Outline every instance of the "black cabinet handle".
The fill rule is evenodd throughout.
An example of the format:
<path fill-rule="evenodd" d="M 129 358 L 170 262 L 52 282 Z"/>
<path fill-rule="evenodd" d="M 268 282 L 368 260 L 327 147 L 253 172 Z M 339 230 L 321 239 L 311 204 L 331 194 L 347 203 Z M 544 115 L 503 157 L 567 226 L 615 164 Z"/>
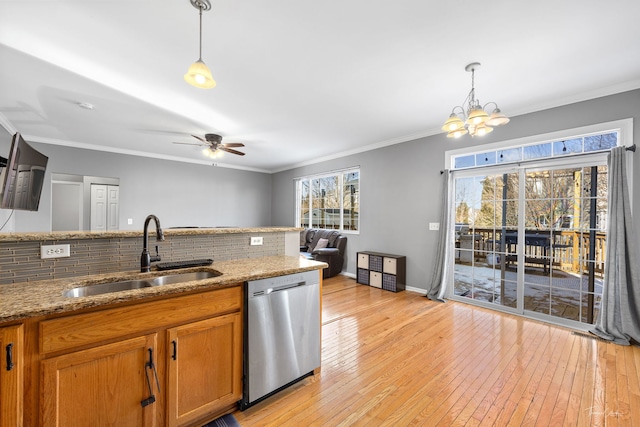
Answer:
<path fill-rule="evenodd" d="M 7 372 L 12 370 L 14 366 L 13 359 L 13 343 L 11 343 L 6 346 L 6 368 Z"/>
<path fill-rule="evenodd" d="M 177 342 L 176 340 L 172 340 L 172 345 L 173 349 L 171 358 L 174 360 L 177 360 Z"/>
<path fill-rule="evenodd" d="M 158 377 L 155 365 L 153 359 L 153 352 L 152 348 L 148 348 L 149 357 L 149 361 L 145 363 L 145 372 L 146 380 L 149 392 L 149 397 L 141 401 L 141 406 L 144 407 L 150 404 L 155 403 L 156 399 L 154 394 L 149 375 L 149 370 L 152 370 L 154 375 L 158 391 L 160 391 L 160 386 Z"/>

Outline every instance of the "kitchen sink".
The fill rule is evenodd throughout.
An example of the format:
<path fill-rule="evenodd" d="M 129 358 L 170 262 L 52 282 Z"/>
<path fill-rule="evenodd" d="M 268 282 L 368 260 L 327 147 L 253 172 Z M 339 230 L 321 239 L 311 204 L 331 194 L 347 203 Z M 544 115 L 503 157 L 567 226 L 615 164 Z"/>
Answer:
<path fill-rule="evenodd" d="M 166 285 L 213 278 L 223 274 L 217 271 L 200 271 L 198 272 L 178 273 L 149 278 L 102 283 L 73 288 L 63 292 L 63 296 L 68 297 L 79 297 L 99 295 L 104 294 L 128 290 L 140 289 L 150 287 Z"/>

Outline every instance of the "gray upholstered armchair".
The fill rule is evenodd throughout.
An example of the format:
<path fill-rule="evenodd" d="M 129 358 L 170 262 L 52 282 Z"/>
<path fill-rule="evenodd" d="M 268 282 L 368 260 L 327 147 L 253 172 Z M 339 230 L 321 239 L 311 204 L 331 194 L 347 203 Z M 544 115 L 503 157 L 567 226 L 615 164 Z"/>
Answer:
<path fill-rule="evenodd" d="M 309 259 L 327 263 L 329 266 L 323 270 L 323 278 L 333 277 L 341 272 L 344 264 L 344 255 L 347 241 L 347 237 L 343 235 L 338 231 L 329 229 L 303 229 L 300 234 L 300 251 L 302 255 Z"/>

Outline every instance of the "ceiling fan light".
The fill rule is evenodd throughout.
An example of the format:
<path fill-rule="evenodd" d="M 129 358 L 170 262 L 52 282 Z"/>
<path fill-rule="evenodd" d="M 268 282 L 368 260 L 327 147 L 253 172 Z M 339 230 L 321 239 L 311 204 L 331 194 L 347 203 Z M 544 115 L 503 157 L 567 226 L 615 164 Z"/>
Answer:
<path fill-rule="evenodd" d="M 450 117 L 445 122 L 442 127 L 442 130 L 446 132 L 451 132 L 459 129 L 464 127 L 464 123 L 455 113 L 451 113 Z"/>
<path fill-rule="evenodd" d="M 502 113 L 500 109 L 499 108 L 495 108 L 489 118 L 486 122 L 484 123 L 490 126 L 501 126 L 506 124 L 509 123 L 510 119 Z"/>
<path fill-rule="evenodd" d="M 479 125 L 485 122 L 489 117 L 489 116 L 482 108 L 478 107 L 477 108 L 473 108 L 470 112 L 466 122 L 467 125 Z"/>
<path fill-rule="evenodd" d="M 216 86 L 216 83 L 212 76 L 211 72 L 204 62 L 200 59 L 190 66 L 188 71 L 184 76 L 185 81 L 195 87 L 200 88 L 212 88 Z"/>

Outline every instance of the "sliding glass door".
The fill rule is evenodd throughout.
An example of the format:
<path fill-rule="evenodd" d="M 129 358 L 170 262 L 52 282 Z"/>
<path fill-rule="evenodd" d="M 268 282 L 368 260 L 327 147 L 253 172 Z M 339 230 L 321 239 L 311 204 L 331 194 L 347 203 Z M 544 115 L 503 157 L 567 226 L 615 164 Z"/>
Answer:
<path fill-rule="evenodd" d="M 552 161 L 531 167 L 515 165 L 510 167 L 481 169 L 453 172 L 455 230 L 454 267 L 452 297 L 490 307 L 498 305 L 501 309 L 561 323 L 593 323 L 600 304 L 604 271 L 604 247 L 606 242 L 607 182 L 606 166 L 592 161 L 567 166 Z"/>
<path fill-rule="evenodd" d="M 518 291 L 515 271 L 509 271 L 506 266 L 512 253 L 508 252 L 509 247 L 504 244 L 503 239 L 508 231 L 518 230 L 518 201 L 519 175 L 518 170 L 507 170 L 503 172 L 454 178 L 455 192 L 455 252 L 454 295 L 513 308 L 517 308 Z"/>
<path fill-rule="evenodd" d="M 599 308 L 603 289 L 607 204 L 607 168 L 603 165 L 586 165 L 580 167 L 545 169 L 530 169 L 525 171 L 525 182 L 524 203 L 525 207 L 524 284 L 524 309 L 547 316 L 592 324 Z"/>

